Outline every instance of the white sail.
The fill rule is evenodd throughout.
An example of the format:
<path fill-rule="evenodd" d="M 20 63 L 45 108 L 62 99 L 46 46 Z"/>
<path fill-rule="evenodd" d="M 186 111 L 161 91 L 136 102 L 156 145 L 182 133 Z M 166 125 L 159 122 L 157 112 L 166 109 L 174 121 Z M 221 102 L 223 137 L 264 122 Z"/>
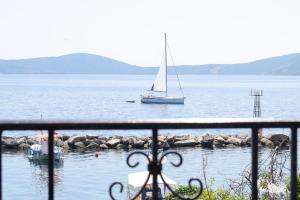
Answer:
<path fill-rule="evenodd" d="M 166 55 L 164 52 L 163 60 L 158 73 L 154 82 L 154 83 L 151 88 L 152 91 L 163 92 L 167 92 L 167 68 L 166 57 L 165 59 Z"/>
<path fill-rule="evenodd" d="M 151 93 L 141 95 L 141 101 L 142 103 L 155 104 L 153 103 L 160 104 L 184 104 L 185 97 L 184 96 L 180 97 L 176 97 L 168 96 L 167 85 L 167 77 L 168 73 L 167 68 L 167 46 L 166 33 L 165 35 L 165 46 L 162 63 L 159 69 L 159 71 L 153 84 L 151 88 Z M 158 94 L 154 92 L 163 92 L 164 95 Z M 182 92 L 181 86 L 179 81 L 179 85 Z M 178 82 L 179 80 L 178 76 L 177 74 Z"/>

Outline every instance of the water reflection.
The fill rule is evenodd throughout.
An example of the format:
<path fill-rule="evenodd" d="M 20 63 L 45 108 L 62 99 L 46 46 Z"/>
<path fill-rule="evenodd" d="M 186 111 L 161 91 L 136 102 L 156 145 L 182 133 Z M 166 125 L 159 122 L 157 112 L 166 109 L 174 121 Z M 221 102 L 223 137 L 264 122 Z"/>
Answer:
<path fill-rule="evenodd" d="M 34 168 L 33 176 L 37 178 L 38 181 L 42 188 L 47 187 L 48 187 L 48 165 L 48 161 L 46 160 L 29 160 L 30 164 L 30 166 Z M 62 168 L 64 163 L 63 160 L 59 160 L 54 162 L 54 185 L 59 185 L 62 181 L 62 180 L 59 168 Z"/>

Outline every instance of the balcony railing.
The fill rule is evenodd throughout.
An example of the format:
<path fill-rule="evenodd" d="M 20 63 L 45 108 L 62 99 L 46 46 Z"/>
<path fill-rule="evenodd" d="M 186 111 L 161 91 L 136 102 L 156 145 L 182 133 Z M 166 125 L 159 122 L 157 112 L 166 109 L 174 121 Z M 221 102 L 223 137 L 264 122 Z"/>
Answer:
<path fill-rule="evenodd" d="M 157 178 L 160 176 L 162 167 L 162 157 L 158 158 L 158 130 L 163 129 L 244 129 L 244 128 L 252 130 L 251 160 L 252 172 L 251 174 L 252 178 L 252 199 L 258 199 L 258 187 L 257 183 L 258 179 L 258 135 L 259 129 L 266 128 L 287 128 L 291 130 L 291 142 L 290 146 L 291 158 L 291 169 L 290 173 L 291 179 L 291 186 L 290 199 L 297 200 L 297 192 L 296 188 L 297 182 L 297 130 L 300 126 L 300 121 L 282 121 L 258 119 L 180 119 L 160 120 L 143 120 L 121 121 L 114 121 L 100 122 L 96 121 L 92 122 L 78 121 L 0 121 L 0 141 L 2 145 L 2 135 L 3 131 L 20 130 L 18 131 L 33 130 L 48 130 L 49 159 L 48 164 L 49 171 L 48 200 L 54 200 L 54 156 L 53 152 L 54 142 L 54 131 L 57 130 L 152 130 L 152 159 L 147 158 L 149 163 L 148 164 L 149 177 L 151 174 L 153 178 L 152 193 L 153 199 L 158 199 L 158 189 Z M 0 147 L 0 200 L 2 200 L 2 150 Z M 110 186 L 109 192 L 112 199 L 114 199 L 111 189 L 116 185 L 123 187 L 122 183 L 116 182 Z M 181 155 L 175 152 L 168 152 L 165 154 L 174 153 L 180 158 L 180 162 L 172 165 L 180 166 L 182 161 Z M 131 164 L 129 163 L 130 155 L 128 156 L 127 162 L 130 167 L 134 167 L 139 163 Z M 179 197 L 182 199 L 193 199 L 202 194 L 200 190 L 198 194 L 192 198 Z M 190 179 L 190 181 L 198 181 L 201 187 L 201 181 L 197 179 Z"/>

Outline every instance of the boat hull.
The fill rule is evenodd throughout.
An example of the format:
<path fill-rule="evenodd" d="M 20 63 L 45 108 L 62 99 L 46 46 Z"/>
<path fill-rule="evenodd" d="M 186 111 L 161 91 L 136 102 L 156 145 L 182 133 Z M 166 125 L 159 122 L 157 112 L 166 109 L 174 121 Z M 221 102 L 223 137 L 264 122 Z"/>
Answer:
<path fill-rule="evenodd" d="M 186 98 L 182 97 L 163 97 L 147 96 L 142 96 L 141 99 L 141 103 L 152 104 L 184 104 L 184 99 Z"/>
<path fill-rule="evenodd" d="M 28 156 L 28 159 L 31 161 L 37 161 L 35 160 L 44 161 L 48 161 L 49 157 L 47 154 L 41 154 L 43 155 L 38 155 L 34 156 L 30 155 L 32 156 Z M 59 161 L 63 159 L 60 153 L 55 153 L 54 156 L 54 161 Z"/>
<path fill-rule="evenodd" d="M 37 160 L 43 161 L 47 161 L 49 157 L 48 154 L 46 154 L 42 153 L 42 146 L 39 144 L 35 144 L 30 147 L 30 149 L 28 159 L 32 161 Z M 54 158 L 54 161 L 58 161 L 62 159 L 63 157 L 63 149 L 61 147 L 55 146 L 54 145 L 54 150 L 53 154 Z"/>

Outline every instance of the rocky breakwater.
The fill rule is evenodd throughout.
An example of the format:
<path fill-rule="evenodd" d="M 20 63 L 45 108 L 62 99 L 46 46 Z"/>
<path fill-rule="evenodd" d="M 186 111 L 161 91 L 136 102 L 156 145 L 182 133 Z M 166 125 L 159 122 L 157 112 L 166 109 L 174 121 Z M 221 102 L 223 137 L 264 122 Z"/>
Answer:
<path fill-rule="evenodd" d="M 55 141 L 55 145 L 63 147 L 65 151 L 90 151 L 114 149 L 120 150 L 143 149 L 150 149 L 152 142 L 152 138 L 145 136 L 140 137 L 134 136 L 112 136 L 108 137 L 100 136 L 90 136 L 92 135 L 81 136 L 76 135 L 72 136 L 64 135 L 59 137 Z M 171 136 L 158 136 L 158 143 L 159 147 L 167 147 L 174 148 L 191 147 L 214 148 L 223 148 L 246 147 L 251 147 L 251 137 L 248 135 L 227 135 L 223 134 L 219 135 L 206 135 L 198 136 L 189 135 Z M 24 136 L 25 137 L 12 137 L 2 136 L 2 148 L 14 150 L 25 150 L 29 149 L 31 145 L 39 142 L 37 138 Z M 259 146 L 263 147 L 274 148 L 276 147 L 289 148 L 290 140 L 289 136 L 282 134 L 272 134 L 272 135 L 259 138 Z"/>

